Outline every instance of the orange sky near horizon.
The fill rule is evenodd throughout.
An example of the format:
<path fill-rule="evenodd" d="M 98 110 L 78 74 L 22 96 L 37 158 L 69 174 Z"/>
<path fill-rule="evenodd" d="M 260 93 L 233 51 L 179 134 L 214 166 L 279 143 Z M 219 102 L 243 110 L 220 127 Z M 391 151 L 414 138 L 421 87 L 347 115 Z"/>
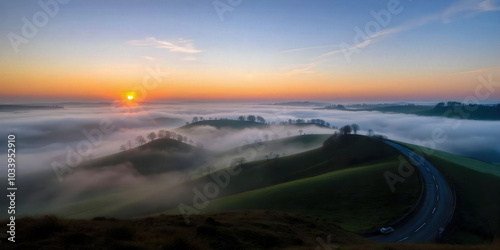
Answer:
<path fill-rule="evenodd" d="M 418 76 L 405 74 L 393 75 L 386 75 L 371 73 L 362 74 L 358 72 L 333 73 L 291 74 L 265 72 L 223 71 L 206 71 L 174 70 L 152 89 L 146 89 L 142 87 L 144 78 L 150 74 L 142 67 L 107 67 L 103 68 L 93 67 L 76 67 L 72 69 L 64 67 L 43 67 L 31 68 L 28 72 L 20 67 L 9 65 L 2 74 L 2 82 L 9 82 L 2 87 L 2 95 L 12 97 L 30 97 L 98 99 L 116 99 L 124 93 L 134 91 L 140 96 L 141 89 L 146 91 L 145 101 L 156 99 L 366 99 L 370 100 L 385 99 L 424 99 L 443 98 L 459 100 L 469 95 L 474 95 L 475 88 L 482 83 L 477 79 L 478 74 L 422 74 Z M 493 98 L 500 98 L 500 92 L 493 93 Z M 149 84 L 154 85 L 156 80 L 149 78 Z"/>

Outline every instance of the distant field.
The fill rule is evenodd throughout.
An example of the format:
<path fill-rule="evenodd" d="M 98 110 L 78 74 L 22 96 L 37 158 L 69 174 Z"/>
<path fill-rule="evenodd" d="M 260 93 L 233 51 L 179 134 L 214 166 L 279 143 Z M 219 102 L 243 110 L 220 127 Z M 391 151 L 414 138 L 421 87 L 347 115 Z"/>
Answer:
<path fill-rule="evenodd" d="M 336 107 L 338 106 L 327 108 L 325 109 L 331 109 L 347 111 L 375 111 L 387 113 L 394 113 L 411 114 L 425 116 L 436 116 L 459 119 L 482 120 L 500 120 L 500 106 L 486 106 L 482 105 L 476 106 L 464 106 L 460 105 L 454 106 L 447 106 L 439 107 L 419 105 L 393 105 L 395 106 L 372 107 L 355 108 Z"/>
<path fill-rule="evenodd" d="M 457 206 L 453 221 L 450 225 L 453 240 L 458 243 L 484 243 L 489 242 L 495 237 L 500 237 L 500 167 L 488 163 L 473 159 L 452 154 L 437 150 L 432 151 L 432 154 L 428 155 L 424 152 L 431 152 L 430 149 L 410 144 L 400 143 L 414 150 L 422 155 L 452 180 L 457 194 Z"/>

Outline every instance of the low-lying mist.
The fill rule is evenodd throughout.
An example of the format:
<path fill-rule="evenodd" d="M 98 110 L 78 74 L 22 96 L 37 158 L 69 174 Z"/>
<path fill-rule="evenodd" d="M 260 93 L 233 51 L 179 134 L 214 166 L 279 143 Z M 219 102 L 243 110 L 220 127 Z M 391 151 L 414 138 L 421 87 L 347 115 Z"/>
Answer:
<path fill-rule="evenodd" d="M 166 201 L 175 200 L 191 191 L 175 188 L 188 176 L 192 178 L 211 170 L 226 167 L 236 158 L 243 157 L 248 161 L 261 160 L 279 155 L 288 155 L 312 149 L 321 144 L 320 140 L 309 144 L 293 143 L 277 143 L 262 147 L 264 141 L 282 139 L 301 134 L 331 134 L 336 130 L 318 126 L 297 127 L 291 126 L 278 126 L 280 122 L 299 119 L 322 119 L 337 127 L 356 122 L 361 128 L 360 134 L 366 134 L 369 128 L 392 139 L 424 146 L 495 163 L 500 162 L 500 145 L 497 140 L 500 136 L 500 121 L 457 120 L 444 118 L 362 111 L 355 112 L 332 110 L 315 110 L 310 107 L 288 107 L 272 105 L 244 104 L 151 104 L 130 112 L 124 112 L 106 105 L 83 106 L 74 104 L 61 109 L 2 113 L 0 133 L 6 138 L 8 134 L 16 134 L 17 174 L 18 186 L 26 191 L 19 197 L 19 214 L 30 214 L 64 210 L 63 214 L 76 214 L 97 208 L 77 205 L 84 199 L 87 206 L 95 195 L 103 198 L 110 205 L 123 199 L 141 200 L 147 194 L 152 197 L 160 197 L 164 202 L 152 204 L 150 208 L 164 206 Z M 121 145 L 127 149 L 138 147 L 137 136 L 142 135 L 147 141 L 147 133 L 165 130 L 186 136 L 191 148 L 202 145 L 201 151 L 208 152 L 202 157 L 184 152 L 160 151 L 144 151 L 125 161 L 92 168 L 89 163 L 105 156 L 121 152 Z M 262 128 L 216 128 L 209 126 L 198 126 L 185 129 L 177 129 L 196 116 L 208 120 L 224 118 L 235 119 L 243 115 L 262 116 L 266 121 L 276 124 Z M 142 169 L 137 168 L 137 161 L 147 159 L 156 161 L 147 165 L 157 164 L 161 171 L 148 174 Z M 70 162 L 72 173 L 64 175 L 62 182 L 53 169 L 54 161 L 64 165 Z M 84 156 L 79 159 L 69 156 L 84 151 Z M 5 162 L 5 153 L 0 158 Z M 199 160 L 193 164 L 192 158 Z M 36 208 L 27 204 L 37 204 Z"/>

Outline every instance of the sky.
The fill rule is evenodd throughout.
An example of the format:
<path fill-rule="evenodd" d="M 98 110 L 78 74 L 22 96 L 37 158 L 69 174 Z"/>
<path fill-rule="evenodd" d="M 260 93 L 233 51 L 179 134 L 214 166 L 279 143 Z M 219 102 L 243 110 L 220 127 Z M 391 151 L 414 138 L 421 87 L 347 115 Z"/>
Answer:
<path fill-rule="evenodd" d="M 64 0 L 19 1 L 7 0 L 0 2 L 0 95 L 3 103 L 18 100 L 114 100 L 130 92 L 145 101 L 191 99 L 373 100 L 460 100 L 476 94 L 482 78 L 500 79 L 500 2 L 493 0 L 445 0 L 441 1 L 381 0 L 374 1 L 238 0 L 120 0 L 98 1 Z M 500 101 L 500 91 L 494 91 L 481 101 Z"/>

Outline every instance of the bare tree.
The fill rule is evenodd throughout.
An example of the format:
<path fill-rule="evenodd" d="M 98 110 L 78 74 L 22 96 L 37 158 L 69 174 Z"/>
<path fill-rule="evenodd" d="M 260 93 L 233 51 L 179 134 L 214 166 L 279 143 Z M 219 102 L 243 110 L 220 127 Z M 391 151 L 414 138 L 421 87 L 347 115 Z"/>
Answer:
<path fill-rule="evenodd" d="M 140 135 L 136 137 L 136 141 L 140 144 L 138 145 L 144 145 L 142 144 L 146 143 L 146 139 L 141 135 Z"/>
<path fill-rule="evenodd" d="M 121 145 L 120 148 L 121 151 L 125 151 L 126 150 L 126 146 L 125 145 Z"/>
<path fill-rule="evenodd" d="M 352 131 L 355 133 L 353 134 L 357 134 L 357 132 L 360 128 L 358 124 L 354 123 L 352 124 L 351 125 Z"/>
<path fill-rule="evenodd" d="M 299 132 L 299 135 L 302 135 L 303 131 L 301 128 L 298 132 Z"/>
<path fill-rule="evenodd" d="M 368 132 L 368 136 L 370 136 L 370 137 L 374 135 L 374 131 L 371 129 L 369 129 Z"/>
<path fill-rule="evenodd" d="M 158 138 L 164 138 L 165 136 L 165 130 L 159 130 L 157 134 Z"/>
<path fill-rule="evenodd" d="M 153 140 L 156 139 L 157 136 L 155 132 L 152 132 L 148 134 L 147 137 L 151 142 Z"/>

